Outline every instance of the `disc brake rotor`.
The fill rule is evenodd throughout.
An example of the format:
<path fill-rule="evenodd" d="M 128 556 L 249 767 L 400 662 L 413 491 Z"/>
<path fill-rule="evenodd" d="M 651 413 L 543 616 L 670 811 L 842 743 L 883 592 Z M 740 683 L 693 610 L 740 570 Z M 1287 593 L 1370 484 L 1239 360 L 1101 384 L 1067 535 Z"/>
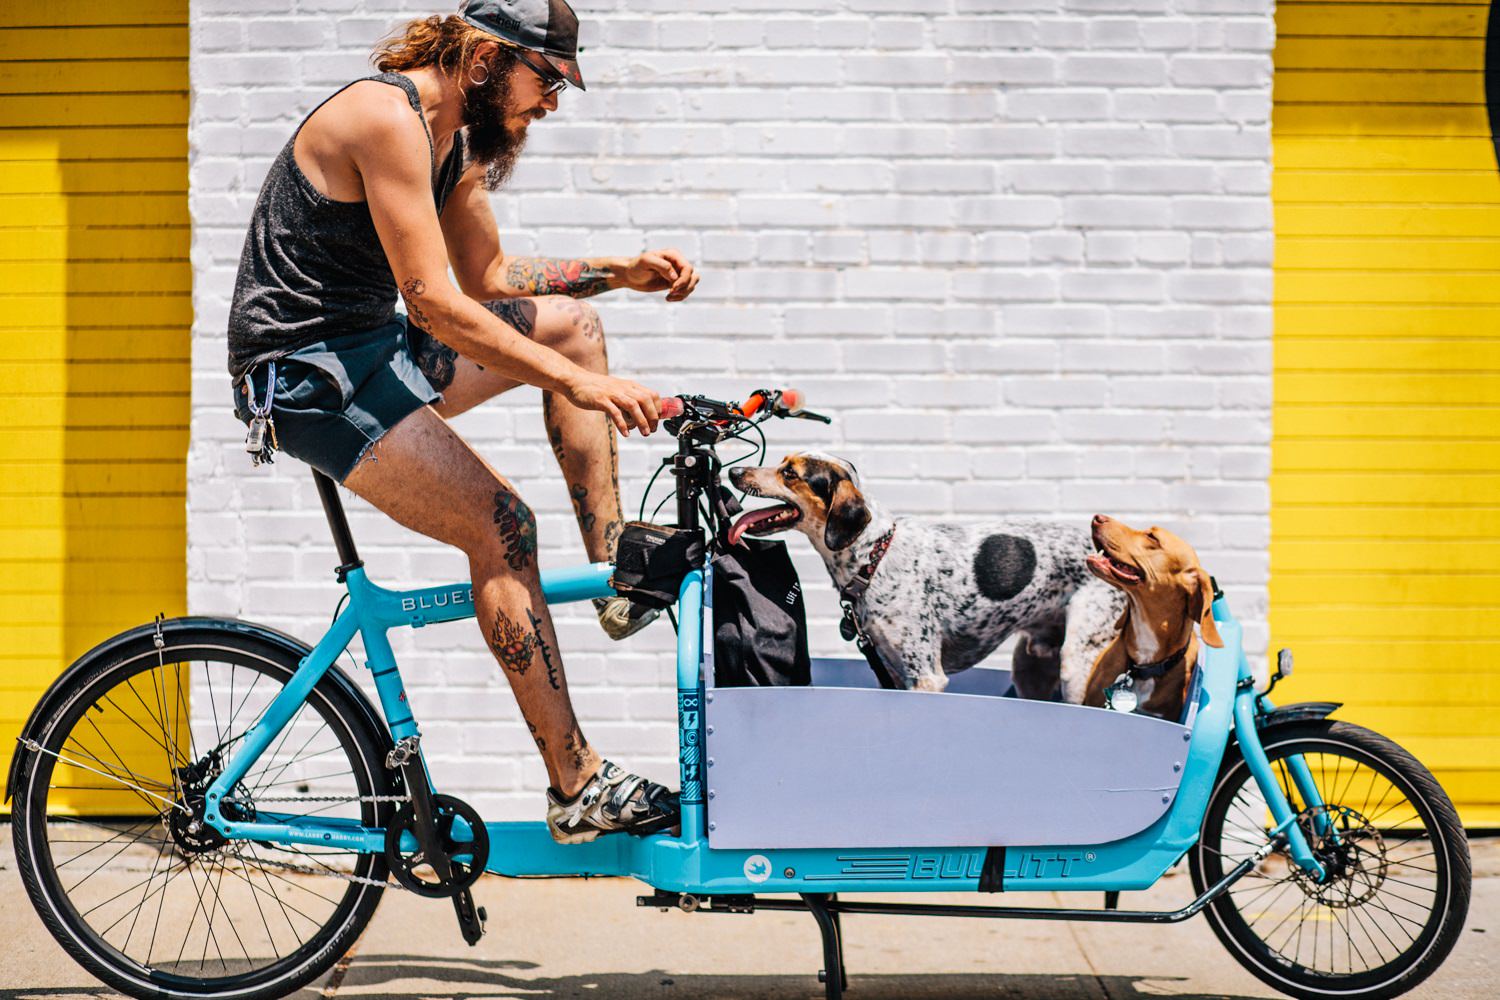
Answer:
<path fill-rule="evenodd" d="M 1387 845 L 1378 830 L 1361 813 L 1349 808 L 1333 804 L 1306 808 L 1299 814 L 1297 822 L 1327 876 L 1323 881 L 1293 864 L 1294 878 L 1306 897 L 1332 909 L 1349 909 L 1361 906 L 1372 898 L 1385 882 L 1387 867 Z"/>

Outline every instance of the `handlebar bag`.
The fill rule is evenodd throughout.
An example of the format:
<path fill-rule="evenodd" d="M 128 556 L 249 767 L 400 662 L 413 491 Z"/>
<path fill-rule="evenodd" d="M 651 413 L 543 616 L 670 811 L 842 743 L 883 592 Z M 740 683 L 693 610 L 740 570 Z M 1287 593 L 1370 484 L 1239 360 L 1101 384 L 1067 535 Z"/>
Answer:
<path fill-rule="evenodd" d="M 784 542 L 743 538 L 713 563 L 714 674 L 717 687 L 810 685 L 811 681 L 805 608 L 800 583 Z"/>
<path fill-rule="evenodd" d="M 689 571 L 704 566 L 705 544 L 700 531 L 653 524 L 641 521 L 631 521 L 624 526 L 618 545 L 614 570 L 609 583 L 636 603 L 655 608 L 666 608 L 676 603 L 680 584 Z"/>

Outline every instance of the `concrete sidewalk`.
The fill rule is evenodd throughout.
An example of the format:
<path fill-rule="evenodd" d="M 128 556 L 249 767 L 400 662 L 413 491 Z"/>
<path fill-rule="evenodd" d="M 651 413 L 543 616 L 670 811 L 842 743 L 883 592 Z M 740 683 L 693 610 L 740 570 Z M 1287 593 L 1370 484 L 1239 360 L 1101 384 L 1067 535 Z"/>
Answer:
<path fill-rule="evenodd" d="M 505 880 L 489 877 L 476 886 L 476 898 L 489 912 L 488 934 L 475 949 L 463 945 L 449 903 L 391 891 L 345 965 L 301 997 L 418 998 L 563 997 L 759 1000 L 822 997 L 816 974 L 823 962 L 816 927 L 807 913 L 764 912 L 751 915 L 660 913 L 634 904 L 644 887 L 627 880 Z M 1275 997 L 1231 959 L 1202 919 L 1164 926 L 849 916 L 844 919 L 850 1000 L 997 998 Z M 33 912 L 15 869 L 7 828 L 0 842 L 0 939 L 7 944 L 0 967 L 0 1000 L 107 994 L 54 943 Z M 1444 967 L 1410 997 L 1490 1000 L 1500 993 L 1500 840 L 1475 842 L 1476 879 L 1473 904 L 1463 937 Z M 1122 907 L 1172 909 L 1192 898 L 1187 876 L 1173 873 L 1150 891 L 1122 898 Z M 1025 897 L 1028 905 L 1098 906 L 1098 894 Z M 923 901 L 979 902 L 971 895 L 924 896 Z"/>

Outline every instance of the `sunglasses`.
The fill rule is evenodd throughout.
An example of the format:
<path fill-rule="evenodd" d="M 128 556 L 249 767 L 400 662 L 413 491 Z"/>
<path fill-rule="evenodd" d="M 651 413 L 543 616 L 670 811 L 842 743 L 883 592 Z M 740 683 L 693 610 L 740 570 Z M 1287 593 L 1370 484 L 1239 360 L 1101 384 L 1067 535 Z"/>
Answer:
<path fill-rule="evenodd" d="M 536 74 L 543 82 L 542 96 L 547 97 L 560 91 L 568 85 L 568 81 L 549 64 L 538 65 L 523 51 L 518 51 L 516 55 L 519 60 Z"/>

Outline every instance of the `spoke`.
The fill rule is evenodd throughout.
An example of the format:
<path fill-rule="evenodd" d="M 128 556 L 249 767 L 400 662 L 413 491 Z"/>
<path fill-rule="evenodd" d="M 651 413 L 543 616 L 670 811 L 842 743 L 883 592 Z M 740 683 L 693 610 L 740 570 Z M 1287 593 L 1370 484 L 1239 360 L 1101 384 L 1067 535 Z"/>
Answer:
<path fill-rule="evenodd" d="M 118 847 L 114 853 L 94 869 L 63 891 L 70 897 L 74 891 L 107 866 L 126 850 L 138 843 L 151 831 L 149 829 Z"/>
<path fill-rule="evenodd" d="M 134 916 L 121 949 L 122 953 L 127 953 L 130 941 L 138 924 L 139 918 L 149 898 L 151 885 L 155 878 L 162 859 L 165 854 L 168 841 L 164 838 L 153 861 L 152 869 L 144 886 L 141 900 L 137 905 L 134 911 Z M 107 934 L 107 930 L 100 935 Z"/>
<path fill-rule="evenodd" d="M 148 791 L 139 785 L 126 782 L 114 775 L 79 764 L 74 765 L 119 782 L 127 787 L 134 788 L 148 805 L 152 804 L 143 796 L 150 796 L 168 804 L 175 808 L 180 808 L 177 803 Z M 129 767 L 124 763 L 123 759 L 103 733 L 90 717 L 86 708 L 82 716 L 100 737 L 113 755 L 123 771 L 131 776 L 136 777 Z M 69 762 L 58 753 L 57 760 Z"/>
<path fill-rule="evenodd" d="M 48 837 L 48 844 L 69 843 L 90 843 L 94 846 L 75 855 L 62 862 L 55 865 L 55 870 L 59 870 L 67 865 L 80 860 L 102 847 L 106 846 L 124 836 L 128 835 L 129 831 L 121 831 L 104 840 L 58 840 Z M 133 838 L 132 843 L 137 842 L 149 833 L 154 824 L 148 823 L 142 833 Z"/>
<path fill-rule="evenodd" d="M 186 807 L 175 801 L 164 797 L 123 779 L 72 760 L 59 753 L 54 755 L 58 761 L 89 771 L 117 782 L 122 786 L 132 789 L 148 806 L 152 806 L 150 799 L 155 799 L 171 808 L 187 812 Z"/>

